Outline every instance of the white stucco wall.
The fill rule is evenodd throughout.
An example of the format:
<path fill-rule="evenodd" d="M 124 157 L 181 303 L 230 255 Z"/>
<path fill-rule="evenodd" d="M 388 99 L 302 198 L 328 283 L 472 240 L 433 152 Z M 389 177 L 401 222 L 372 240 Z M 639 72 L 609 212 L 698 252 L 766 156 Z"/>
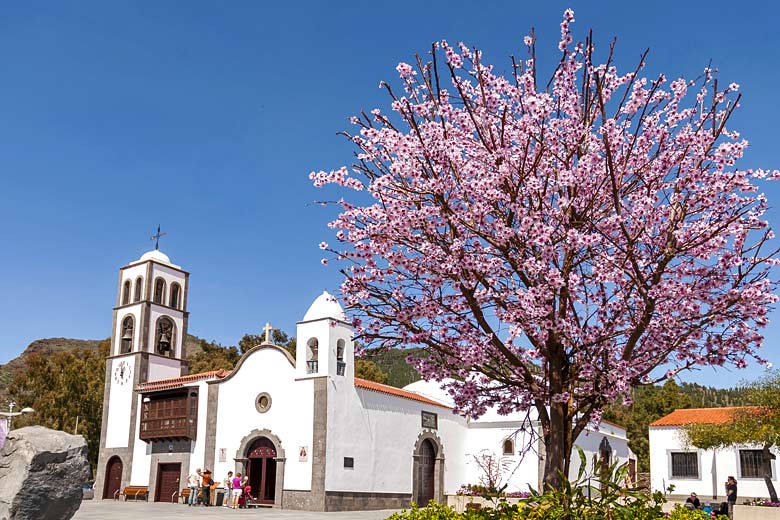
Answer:
<path fill-rule="evenodd" d="M 421 410 L 436 413 L 438 417 L 438 430 L 431 430 L 442 442 L 445 460 L 445 492 L 451 492 L 458 484 L 457 475 L 463 472 L 463 461 L 459 454 L 463 453 L 466 422 L 463 418 L 454 415 L 446 408 L 355 387 L 345 378 L 335 377 L 328 382 L 328 416 L 326 482 L 326 489 L 330 491 L 345 491 L 399 493 L 412 493 L 413 452 L 419 435 L 424 431 L 421 425 Z M 354 469 L 344 468 L 344 457 L 353 457 Z"/>
<path fill-rule="evenodd" d="M 725 482 L 728 476 L 734 476 L 738 482 L 738 499 L 751 497 L 768 498 L 768 493 L 763 479 L 742 477 L 739 465 L 739 449 L 758 449 L 758 446 L 735 446 L 721 450 L 702 450 L 692 447 L 686 449 L 680 433 L 682 429 L 673 426 L 663 427 L 651 426 L 649 430 L 651 478 L 651 486 L 653 490 L 664 490 L 671 484 L 675 486 L 673 495 L 686 495 L 694 491 L 703 499 L 725 500 Z M 671 474 L 671 452 L 692 451 L 698 454 L 699 478 L 673 478 Z M 780 487 L 776 461 L 772 461 L 773 480 L 775 487 Z"/>
<path fill-rule="evenodd" d="M 208 397 L 208 385 L 205 381 L 201 381 L 193 385 L 188 385 L 188 389 L 197 388 L 198 392 L 197 431 L 196 439 L 192 444 L 190 463 L 190 467 L 188 470 L 188 474 L 194 473 L 195 469 L 205 467 L 205 454 L 206 432 Z M 213 475 L 215 479 L 220 479 L 224 478 L 222 474 L 217 473 Z M 215 455 L 215 461 L 218 460 Z"/>
<path fill-rule="evenodd" d="M 131 410 L 133 393 L 133 377 L 136 370 L 136 356 L 130 355 L 111 359 L 111 366 L 110 383 L 111 387 L 109 401 L 105 444 L 106 448 L 127 447 L 129 438 Z M 121 384 L 117 381 L 115 375 L 120 363 L 128 363 L 130 373 L 125 375 L 125 381 Z"/>
<path fill-rule="evenodd" d="M 219 402 L 217 416 L 215 465 L 215 475 L 221 478 L 229 471 L 234 471 L 236 466 L 234 458 L 243 438 L 253 431 L 267 429 L 279 438 L 286 455 L 284 489 L 311 490 L 311 456 L 304 462 L 299 461 L 298 452 L 300 446 L 306 446 L 310 453 L 312 444 L 313 402 L 313 380 L 296 380 L 296 373 L 285 354 L 274 348 L 261 348 L 245 357 L 239 369 L 230 377 L 219 383 Z M 268 392 L 272 401 L 271 407 L 266 413 L 259 413 L 255 406 L 255 399 L 262 392 Z M 219 451 L 222 447 L 227 450 L 227 460 L 219 463 Z"/>
<path fill-rule="evenodd" d="M 138 410 L 136 424 L 134 425 L 135 433 L 132 467 L 129 485 L 135 485 L 146 486 L 150 485 L 151 448 L 151 444 L 143 441 L 139 438 L 141 414 L 141 398 L 137 399 Z"/>
<path fill-rule="evenodd" d="M 177 378 L 181 376 L 181 361 L 163 356 L 155 355 L 149 355 L 148 376 L 148 380 L 153 381 L 163 379 Z"/>
<path fill-rule="evenodd" d="M 490 453 L 503 467 L 502 476 L 502 484 L 507 484 L 507 491 L 528 491 L 528 485 L 537 488 L 539 479 L 538 458 L 536 446 L 522 457 L 518 454 L 528 443 L 528 436 L 518 432 L 523 422 L 519 421 L 513 421 L 505 419 L 504 421 L 470 421 L 467 435 L 467 446 L 465 451 L 462 455 L 465 461 L 465 471 L 460 477 L 460 484 L 480 484 L 485 474 L 475 458 L 480 458 Z M 513 438 L 515 443 L 513 455 L 503 455 L 503 443 L 509 437 Z"/>

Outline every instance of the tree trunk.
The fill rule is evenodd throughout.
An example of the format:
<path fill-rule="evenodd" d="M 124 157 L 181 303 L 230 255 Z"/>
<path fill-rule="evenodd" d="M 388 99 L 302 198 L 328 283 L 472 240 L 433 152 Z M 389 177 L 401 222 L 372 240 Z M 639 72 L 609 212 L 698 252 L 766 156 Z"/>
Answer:
<path fill-rule="evenodd" d="M 550 404 L 549 419 L 549 424 L 544 433 L 545 450 L 544 485 L 543 491 L 554 489 L 560 489 L 563 477 L 568 478 L 569 464 L 572 446 L 571 439 L 573 427 L 568 412 L 568 403 L 560 403 L 554 402 Z"/>
<path fill-rule="evenodd" d="M 763 455 L 764 480 L 767 487 L 771 502 L 778 503 L 778 496 L 772 481 L 771 461 L 775 459 L 775 455 L 770 452 L 770 446 L 765 444 L 762 451 Z"/>

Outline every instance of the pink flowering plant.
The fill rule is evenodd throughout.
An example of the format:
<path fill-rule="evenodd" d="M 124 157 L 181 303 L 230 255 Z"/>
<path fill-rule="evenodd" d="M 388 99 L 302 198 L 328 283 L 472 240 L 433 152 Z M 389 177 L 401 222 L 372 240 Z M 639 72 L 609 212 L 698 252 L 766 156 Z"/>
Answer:
<path fill-rule="evenodd" d="M 768 204 L 757 183 L 780 177 L 780 172 L 736 167 L 749 143 L 727 123 L 741 101 L 736 83 L 724 87 L 711 67 L 693 80 L 642 76 L 647 52 L 632 71 L 617 71 L 611 46 L 599 62 L 592 37 L 575 44 L 571 32 L 574 13 L 567 9 L 561 24 L 560 59 L 549 80 L 537 78 L 534 33 L 525 38 L 527 59 L 513 59 L 508 74 L 498 74 L 479 50 L 442 41 L 434 44 L 427 58 L 397 65 L 401 90 L 382 82 L 390 97 L 390 113 L 375 109 L 351 120 L 357 130 L 346 134 L 358 148 L 356 165 L 310 174 L 315 186 L 334 184 L 344 188 L 338 217 L 331 223 L 338 245 L 319 244 L 343 265 L 342 295 L 352 312 L 358 336 L 376 347 L 423 346 L 426 354 L 412 361 L 425 378 L 444 382 L 461 414 L 477 417 L 493 406 L 501 413 L 536 411 L 546 447 L 545 482 L 554 489 L 568 472 L 573 442 L 588 424 L 599 421 L 602 408 L 612 401 L 630 402 L 630 388 L 666 379 L 688 369 L 706 366 L 745 366 L 750 359 L 765 362 L 758 353 L 769 307 L 776 299 L 769 269 L 777 263 L 772 231 L 763 216 Z"/>

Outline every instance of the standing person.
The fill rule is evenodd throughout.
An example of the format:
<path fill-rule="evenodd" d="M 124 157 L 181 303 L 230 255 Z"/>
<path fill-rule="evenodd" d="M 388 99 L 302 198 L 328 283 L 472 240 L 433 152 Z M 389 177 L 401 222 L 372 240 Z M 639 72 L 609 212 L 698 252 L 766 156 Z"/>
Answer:
<path fill-rule="evenodd" d="M 190 492 L 188 499 L 188 505 L 192 506 L 197 503 L 197 499 L 199 488 L 200 488 L 201 470 L 202 469 L 198 468 L 195 473 L 189 475 L 187 479 L 187 484 Z"/>
<path fill-rule="evenodd" d="M 223 482 L 223 484 L 226 490 L 223 505 L 223 507 L 230 507 L 232 503 L 233 476 L 233 471 L 228 471 L 227 476 Z"/>
<path fill-rule="evenodd" d="M 733 476 L 729 476 L 726 483 L 726 493 L 727 497 L 729 518 L 733 519 L 733 508 L 736 503 L 737 499 L 737 481 Z"/>
<path fill-rule="evenodd" d="M 239 500 L 241 496 L 242 490 L 241 482 L 242 482 L 240 471 L 232 480 L 232 487 L 231 506 L 233 509 L 237 509 L 239 504 Z"/>
<path fill-rule="evenodd" d="M 213 481 L 210 470 L 205 469 L 202 474 L 201 484 L 202 502 L 204 506 L 211 506 L 211 485 Z"/>

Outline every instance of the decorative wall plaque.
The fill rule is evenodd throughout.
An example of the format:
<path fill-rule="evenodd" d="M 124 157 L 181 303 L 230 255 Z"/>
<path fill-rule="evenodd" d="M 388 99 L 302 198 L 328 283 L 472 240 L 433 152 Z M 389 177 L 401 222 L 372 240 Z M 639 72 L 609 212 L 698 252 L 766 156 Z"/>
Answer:
<path fill-rule="evenodd" d="M 423 428 L 433 429 L 437 429 L 438 425 L 437 414 L 431 412 L 421 411 L 421 424 Z"/>
<path fill-rule="evenodd" d="M 300 446 L 299 449 L 299 461 L 302 462 L 306 462 L 308 459 L 308 447 L 306 446 Z"/>

